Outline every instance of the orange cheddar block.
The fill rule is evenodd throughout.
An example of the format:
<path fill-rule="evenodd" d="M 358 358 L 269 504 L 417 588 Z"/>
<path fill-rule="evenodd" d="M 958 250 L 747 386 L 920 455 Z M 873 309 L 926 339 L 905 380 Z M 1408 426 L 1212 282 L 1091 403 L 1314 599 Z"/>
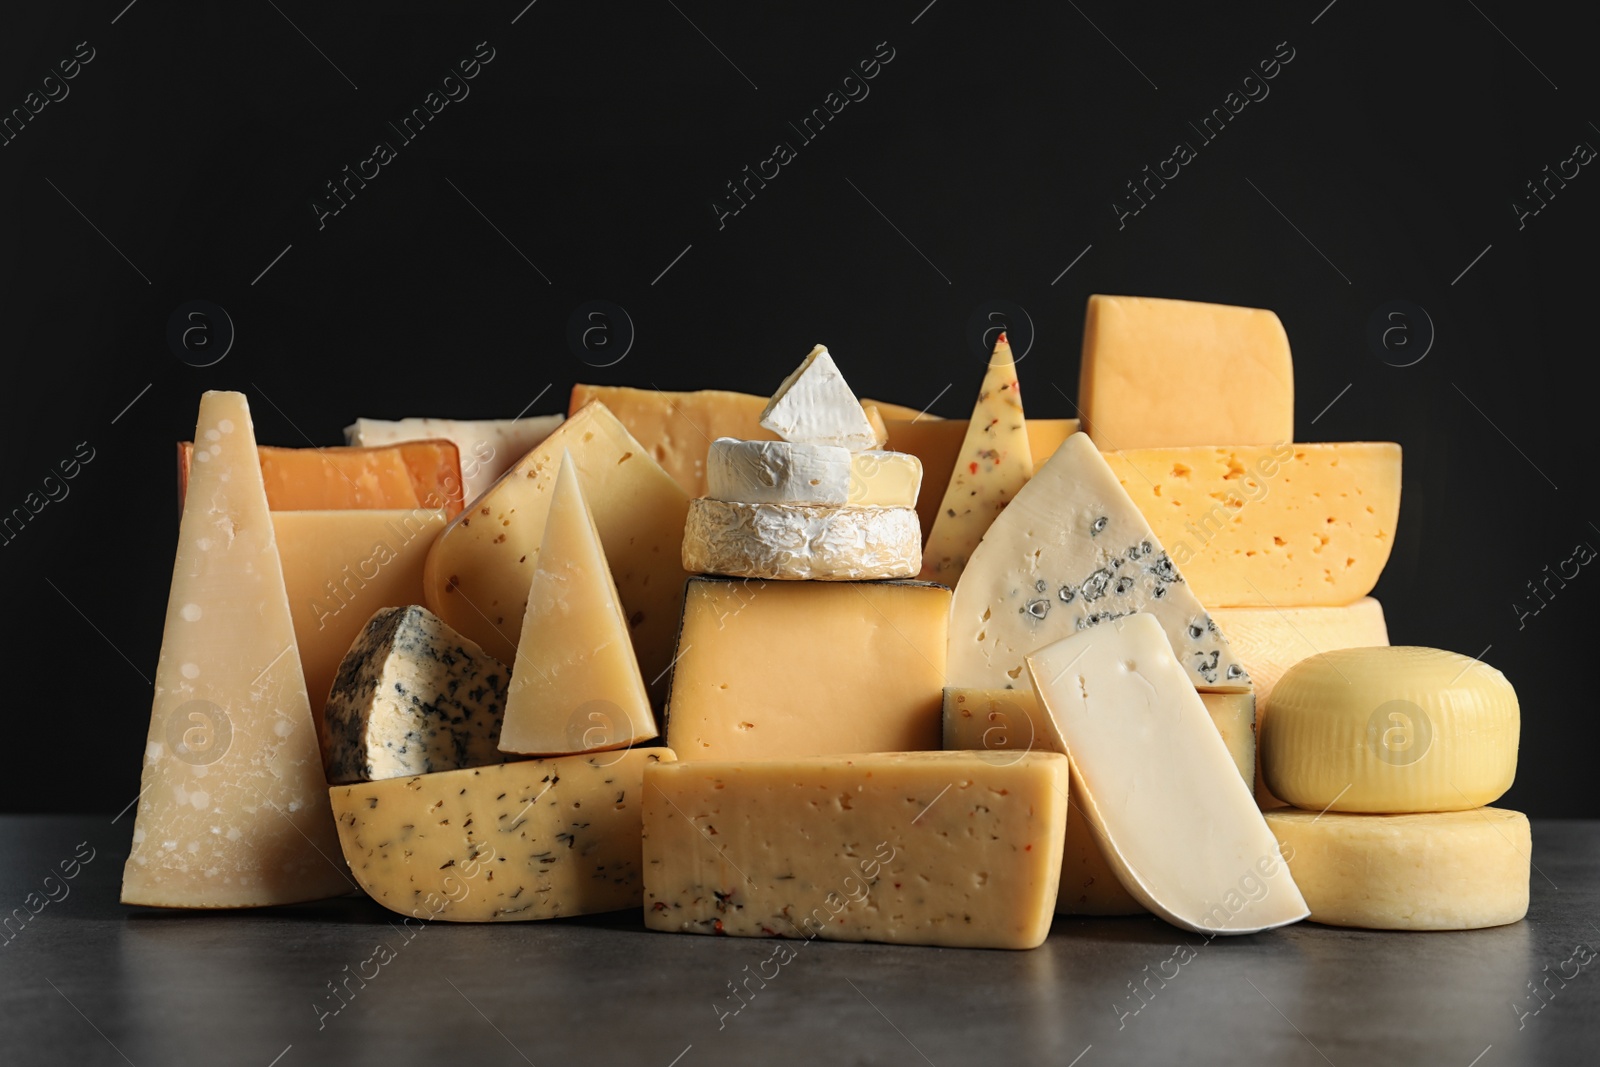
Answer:
<path fill-rule="evenodd" d="M 447 519 L 456 515 L 464 506 L 458 449 L 448 440 L 426 440 L 381 447 L 324 447 L 293 448 L 257 446 L 270 511 L 306 511 L 414 509 L 445 510 Z M 198 451 L 193 442 L 178 443 L 179 503 L 185 498 L 192 465 L 211 460 L 210 448 Z"/>

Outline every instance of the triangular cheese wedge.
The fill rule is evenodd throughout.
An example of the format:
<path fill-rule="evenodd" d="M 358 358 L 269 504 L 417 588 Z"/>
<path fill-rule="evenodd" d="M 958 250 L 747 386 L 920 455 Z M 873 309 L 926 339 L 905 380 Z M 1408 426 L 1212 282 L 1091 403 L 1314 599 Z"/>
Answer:
<path fill-rule="evenodd" d="M 972 554 L 993 521 L 1035 473 L 1011 348 L 1002 332 L 992 354 L 954 469 L 924 549 L 922 579 L 955 586 Z"/>
<path fill-rule="evenodd" d="M 1045 644 L 1136 612 L 1148 612 L 1160 622 L 1178 659 L 1198 689 L 1241 692 L 1252 687 L 1247 673 L 1230 651 L 1226 639 L 1190 589 L 1138 509 L 1086 433 L 1071 435 L 996 519 L 973 554 L 956 589 L 952 609 L 947 685 L 998 688 L 1026 686 L 1023 657 Z"/>
<path fill-rule="evenodd" d="M 124 903 L 172 907 L 223 908 L 289 904 L 337 895 L 355 887 L 344 873 L 247 402 L 241 393 L 206 392 L 200 402 L 193 469 L 183 512 L 159 662 L 131 851 L 124 870 L 121 899 Z"/>
<path fill-rule="evenodd" d="M 762 412 L 759 421 L 760 426 L 793 443 L 840 446 L 856 451 L 877 448 L 880 440 L 866 414 L 825 347 L 818 344 L 798 368 L 783 381 Z"/>
<path fill-rule="evenodd" d="M 658 732 L 630 637 L 628 622 L 570 453 L 564 452 L 552 495 L 510 682 L 499 746 L 502 752 L 544 755 L 571 754 L 627 746 L 656 737 Z"/>

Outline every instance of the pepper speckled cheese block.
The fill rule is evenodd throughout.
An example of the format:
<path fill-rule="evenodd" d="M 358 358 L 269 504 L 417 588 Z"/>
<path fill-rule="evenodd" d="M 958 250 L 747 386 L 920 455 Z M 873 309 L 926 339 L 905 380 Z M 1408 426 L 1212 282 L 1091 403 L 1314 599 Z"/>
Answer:
<path fill-rule="evenodd" d="M 326 784 L 246 398 L 242 393 L 210 391 L 201 397 L 195 435 L 197 460 L 183 510 L 158 664 L 130 853 L 123 872 L 121 900 L 128 904 L 170 907 L 221 908 L 281 905 L 340 895 L 350 886 L 331 859 L 336 841 L 327 805 Z"/>
<path fill-rule="evenodd" d="M 980 749 L 994 751 L 1067 751 L 1053 721 L 1039 712 L 1034 692 L 1026 689 L 992 690 L 945 688 L 943 711 L 943 741 L 945 750 Z M 1105 916 L 1141 914 L 1147 910 L 1124 888 L 1105 856 L 1094 825 L 1082 814 L 1084 803 L 1076 780 L 1069 791 L 1072 813 L 1066 828 L 1061 879 L 1056 911 L 1062 914 Z M 1252 783 L 1255 767 L 1254 696 L 1249 693 L 1201 693 L 1201 699 L 1246 784 Z"/>
<path fill-rule="evenodd" d="M 494 764 L 507 759 L 497 747 L 510 671 L 420 605 L 376 611 L 343 659 L 324 710 L 324 757 L 329 784 L 386 779 Z"/>
<path fill-rule="evenodd" d="M 1329 651 L 1300 661 L 1279 680 L 1260 740 L 1263 773 L 1270 792 L 1298 808 L 1347 812 L 1396 813 L 1462 810 L 1490 804 L 1509 789 L 1515 776 L 1521 715 L 1515 689 L 1500 671 L 1468 656 L 1432 648 L 1386 646 Z"/>
<path fill-rule="evenodd" d="M 1054 753 L 918 752 L 736 762 L 688 762 L 647 768 L 644 811 L 645 923 L 651 929 L 674 932 L 1017 949 L 1035 948 L 1047 937 L 1056 896 L 1067 811 L 1068 761 Z"/>
<path fill-rule="evenodd" d="M 1025 685 L 1023 657 L 1052 641 L 1140 612 L 1156 617 L 1195 687 L 1223 691 L 1250 690 L 1248 674 L 1230 651 L 1229 644 L 1086 434 L 1071 436 L 998 516 L 972 556 L 957 587 L 952 612 L 948 685 L 985 688 Z"/>
<path fill-rule="evenodd" d="M 688 580 L 678 658 L 674 668 L 666 721 L 667 742 L 682 759 L 753 759 L 857 752 L 938 749 L 950 592 L 942 586 L 910 581 L 845 583 L 760 581 L 695 577 Z"/>
<path fill-rule="evenodd" d="M 1105 459 L 1199 598 L 1210 606 L 1344 605 L 1371 592 L 1391 554 L 1400 508 L 1402 451 L 1397 443 L 1351 442 L 1242 447 L 1151 448 L 1105 453 Z"/>
<path fill-rule="evenodd" d="M 1102 448 L 1115 449 L 1218 444 L 1273 444 L 1293 440 L 1294 393 L 1292 360 L 1287 335 L 1277 315 L 1268 310 L 1179 300 L 1094 294 L 1089 297 L 1086 312 L 1078 395 L 1085 428 Z"/>
<path fill-rule="evenodd" d="M 674 759 L 671 750 L 656 748 L 532 760 L 336 787 L 329 790 L 344 857 L 361 888 L 379 904 L 395 912 L 420 919 L 471 922 L 531 920 L 600 913 L 639 906 L 641 899 L 641 790 L 644 768 Z"/>
<path fill-rule="evenodd" d="M 564 419 L 562 413 L 494 420 L 463 420 L 423 417 L 384 420 L 359 418 L 344 430 L 347 443 L 356 446 L 382 446 L 429 439 L 444 439 L 454 443 L 459 451 L 461 478 L 465 499 L 469 503 L 492 485 L 495 480 L 528 452 L 549 436 Z"/>
<path fill-rule="evenodd" d="M 1141 612 L 1060 640 L 1029 655 L 1026 663 L 1041 709 L 1064 741 L 1083 800 L 1082 812 L 1099 832 L 1106 858 L 1128 891 L 1155 914 L 1182 928 L 1205 934 L 1252 934 L 1302 920 L 1309 913 L 1250 792 L 1155 617 Z"/>
<path fill-rule="evenodd" d="M 853 451 L 876 448 L 881 442 L 859 401 L 851 390 L 826 347 L 819 344 L 805 357 L 800 366 L 781 383 L 761 413 L 759 421 L 761 426 L 790 442 L 841 446 Z"/>
<path fill-rule="evenodd" d="M 1286 809 L 1266 813 L 1266 819 L 1309 906 L 1311 921 L 1332 925 L 1391 930 L 1467 930 L 1521 921 L 1528 909 L 1531 859 L 1531 828 L 1526 815 L 1492 806 L 1463 811 L 1387 815 L 1305 811 Z"/>
<path fill-rule="evenodd" d="M 1011 349 L 1003 331 L 997 340 L 956 461 L 926 543 L 921 578 L 955 587 L 967 562 L 993 521 L 1035 472 Z"/>
<path fill-rule="evenodd" d="M 627 608 L 632 639 L 642 672 L 647 679 L 661 677 L 671 661 L 682 595 L 681 543 L 689 501 L 681 489 L 603 405 L 596 402 L 575 413 L 439 534 L 428 556 L 424 577 L 426 604 L 449 625 L 517 672 L 516 650 L 562 451 L 570 450 L 622 602 Z"/>
<path fill-rule="evenodd" d="M 702 498 L 691 502 L 682 542 L 682 565 L 687 571 L 758 579 L 841 581 L 914 577 L 921 564 L 921 537 L 915 511 L 909 507 L 833 506 L 751 504 Z"/>

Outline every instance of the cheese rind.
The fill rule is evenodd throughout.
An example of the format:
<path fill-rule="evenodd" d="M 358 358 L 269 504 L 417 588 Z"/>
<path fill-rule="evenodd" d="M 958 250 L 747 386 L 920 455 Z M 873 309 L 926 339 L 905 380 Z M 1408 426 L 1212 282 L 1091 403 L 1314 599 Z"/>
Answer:
<path fill-rule="evenodd" d="M 691 502 L 682 541 L 682 564 L 687 571 L 758 579 L 844 581 L 915 576 L 921 561 L 920 531 L 914 510 L 904 507 L 751 504 L 702 498 Z"/>
<path fill-rule="evenodd" d="M 1029 655 L 1026 663 L 1041 707 L 1065 742 L 1084 799 L 1083 812 L 1099 831 L 1107 859 L 1129 892 L 1155 914 L 1183 928 L 1206 934 L 1250 934 L 1305 919 L 1308 911 L 1238 770 L 1155 617 L 1141 613 L 1118 619 L 1049 645 Z"/>
<path fill-rule="evenodd" d="M 211 391 L 201 397 L 195 437 L 210 459 L 196 464 L 183 511 L 154 692 L 131 850 L 124 869 L 120 900 L 128 904 L 170 907 L 223 908 L 277 905 L 324 898 L 348 891 L 346 877 L 331 861 L 336 840 L 327 805 L 326 785 L 246 398 L 240 393 Z"/>
<path fill-rule="evenodd" d="M 546 755 L 568 754 L 633 745 L 657 737 L 658 731 L 629 635 L 628 622 L 570 453 L 563 453 L 529 594 L 516 667 L 510 681 L 499 748 L 503 752 Z"/>
<path fill-rule="evenodd" d="M 671 661 L 682 596 L 681 544 L 688 501 L 683 492 L 602 404 L 594 403 L 574 414 L 439 534 L 429 554 L 424 575 L 425 604 L 447 623 L 517 672 L 516 649 L 562 452 L 569 449 L 621 598 L 628 611 L 632 638 L 642 673 L 648 678 L 660 677 Z"/>
<path fill-rule="evenodd" d="M 918 752 L 740 762 L 688 762 L 647 768 L 644 811 L 645 923 L 651 929 L 674 932 L 1019 949 L 1038 947 L 1049 933 L 1067 817 L 1068 766 L 1062 755 L 1047 753 Z"/>
<path fill-rule="evenodd" d="M 341 664 L 323 713 L 324 760 L 329 784 L 388 779 L 500 763 L 506 758 L 497 748 L 509 671 L 420 605 L 377 610 L 355 640 Z"/>
<path fill-rule="evenodd" d="M 397 913 L 419 919 L 468 922 L 519 921 L 601 913 L 639 906 L 641 899 L 641 797 L 644 768 L 673 760 L 671 750 L 657 748 L 521 761 L 412 777 L 332 787 L 329 791 L 342 853 L 359 886 L 377 903 Z"/>
<path fill-rule="evenodd" d="M 849 501 L 851 484 L 851 451 L 840 446 L 799 444 L 785 441 L 745 441 L 721 437 L 711 443 L 706 462 L 707 496 L 713 499 L 749 503 L 843 505 Z"/>
<path fill-rule="evenodd" d="M 842 446 L 854 452 L 874 448 L 881 442 L 860 403 L 851 390 L 825 346 L 819 344 L 809 353 L 800 366 L 782 382 L 760 414 L 759 424 L 790 442 Z"/>
<path fill-rule="evenodd" d="M 344 431 L 347 443 L 356 446 L 382 446 L 426 439 L 444 439 L 453 442 L 459 451 L 460 473 L 465 499 L 469 503 L 491 486 L 498 477 L 552 433 L 566 416 L 555 414 L 492 420 L 461 420 L 441 418 L 415 417 L 390 420 L 359 418 Z"/>
<path fill-rule="evenodd" d="M 1528 909 L 1531 859 L 1531 827 L 1524 814 L 1492 807 L 1462 811 L 1395 815 L 1279 810 L 1266 813 L 1266 822 L 1278 839 L 1296 881 L 1309 905 L 1311 921 L 1332 925 L 1391 930 L 1467 930 L 1521 921 Z"/>
<path fill-rule="evenodd" d="M 1342 605 L 1355 601 L 1372 591 L 1391 553 L 1399 513 L 1401 488 L 1401 447 L 1392 443 L 1280 444 L 1273 447 L 1205 447 L 1144 449 L 1104 453 L 1107 462 L 1202 601 L 1211 606 Z"/>
<path fill-rule="evenodd" d="M 1002 332 L 992 354 L 964 438 L 925 547 L 921 578 L 955 586 L 970 556 L 994 520 L 1035 472 L 1011 349 Z"/>
<path fill-rule="evenodd" d="M 1089 297 L 1086 313 L 1078 398 L 1087 432 L 1105 449 L 1119 449 L 1227 443 L 1268 444 L 1293 440 L 1293 368 L 1288 339 L 1278 315 L 1268 310 L 1177 300 L 1095 294 Z"/>
<path fill-rule="evenodd" d="M 858 752 L 938 749 L 950 592 L 941 586 L 912 582 L 770 582 L 696 577 L 689 580 L 666 720 L 667 741 L 681 759 L 756 759 Z"/>
<path fill-rule="evenodd" d="M 1331 651 L 1300 661 L 1279 680 L 1261 735 L 1262 768 L 1269 791 L 1299 808 L 1345 812 L 1405 813 L 1462 810 L 1487 805 L 1502 796 L 1514 780 L 1520 731 L 1520 708 L 1512 685 L 1498 670 L 1466 656 L 1432 648 L 1388 646 Z"/>
<path fill-rule="evenodd" d="M 963 572 L 952 610 L 949 685 L 997 688 L 1022 684 L 1023 656 L 1047 643 L 1137 613 L 1149 613 L 1161 623 L 1178 658 L 1197 687 L 1225 691 L 1249 690 L 1249 676 L 1231 653 L 1226 640 L 1087 436 L 1076 433 L 1058 450 L 993 523 Z"/>

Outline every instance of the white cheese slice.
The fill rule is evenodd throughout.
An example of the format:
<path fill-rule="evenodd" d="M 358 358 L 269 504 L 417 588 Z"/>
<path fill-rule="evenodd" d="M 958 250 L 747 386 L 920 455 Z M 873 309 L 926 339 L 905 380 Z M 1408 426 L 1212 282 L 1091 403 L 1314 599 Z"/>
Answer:
<path fill-rule="evenodd" d="M 1310 913 L 1268 827 L 1221 736 L 1154 616 L 1141 613 L 1108 622 L 1044 647 L 1026 658 L 1039 703 L 1066 743 L 1074 782 L 1081 787 L 1083 813 L 1099 832 L 1098 841 L 1125 888 L 1155 914 L 1180 927 L 1205 934 L 1251 934 L 1302 920 Z"/>
<path fill-rule="evenodd" d="M 971 557 L 957 585 L 952 610 L 948 685 L 978 688 L 1003 688 L 1023 685 L 1023 659 L 1029 652 L 1050 642 L 1140 611 L 1158 619 L 1194 687 L 1216 691 L 1250 690 L 1248 673 L 1231 653 L 1224 635 L 1201 605 L 1139 511 L 1086 434 L 1071 435 L 997 517 Z"/>
<path fill-rule="evenodd" d="M 713 499 L 750 503 L 841 505 L 849 502 L 852 452 L 842 446 L 801 444 L 785 441 L 753 441 L 719 438 L 711 443 L 706 462 L 707 495 Z"/>
<path fill-rule="evenodd" d="M 758 424 L 788 441 L 804 444 L 835 445 L 858 451 L 877 448 L 880 442 L 860 404 L 825 347 L 818 344 L 798 368 L 783 381 L 761 414 Z"/>
<path fill-rule="evenodd" d="M 344 430 L 347 444 L 359 446 L 383 446 L 418 440 L 446 439 L 456 444 L 460 455 L 464 502 L 469 504 L 494 483 L 496 479 L 553 432 L 565 420 L 561 413 L 501 420 L 460 420 L 424 417 L 414 417 L 391 420 L 359 418 Z"/>
<path fill-rule="evenodd" d="M 683 567 L 692 572 L 751 578 L 797 580 L 853 580 L 914 577 L 921 565 L 921 534 L 915 509 L 907 507 L 821 506 L 741 503 L 702 498 L 691 502 L 684 533 L 682 555 Z"/>

